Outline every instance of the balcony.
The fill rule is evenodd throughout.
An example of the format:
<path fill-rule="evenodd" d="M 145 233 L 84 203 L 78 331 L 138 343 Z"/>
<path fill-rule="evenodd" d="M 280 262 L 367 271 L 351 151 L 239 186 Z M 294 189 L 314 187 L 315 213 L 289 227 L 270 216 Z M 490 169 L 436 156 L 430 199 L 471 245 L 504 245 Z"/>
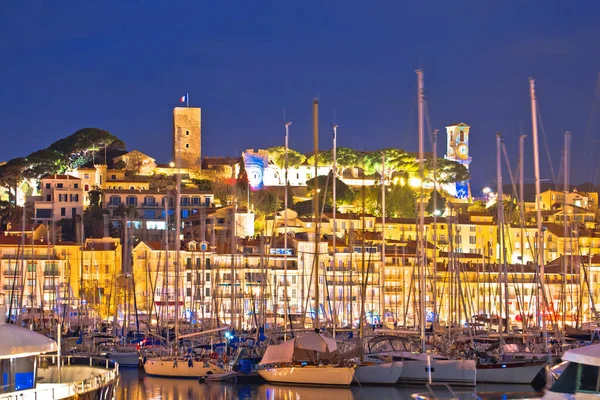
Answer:
<path fill-rule="evenodd" d="M 12 284 L 7 284 L 9 285 L 3 285 L 3 290 L 8 291 L 10 291 L 14 289 L 16 291 L 18 290 L 19 292 L 22 288 L 22 285 L 18 284 L 14 285 L 14 288 Z"/>
<path fill-rule="evenodd" d="M 14 276 L 18 274 L 18 271 L 15 269 L 7 269 L 3 271 L 3 275 L 6 276 Z"/>
<path fill-rule="evenodd" d="M 44 291 L 55 291 L 59 285 L 44 285 L 43 288 Z"/>
<path fill-rule="evenodd" d="M 43 276 L 48 277 L 58 277 L 59 275 L 59 271 L 57 270 L 44 270 L 43 272 Z"/>
<path fill-rule="evenodd" d="M 17 260 L 23 259 L 27 261 L 36 260 L 43 260 L 41 261 L 50 260 L 55 261 L 60 259 L 58 255 L 54 254 L 42 254 L 44 253 L 37 254 L 32 254 L 31 252 L 23 254 L 2 254 L 1 259 L 14 260 L 19 259 Z"/>

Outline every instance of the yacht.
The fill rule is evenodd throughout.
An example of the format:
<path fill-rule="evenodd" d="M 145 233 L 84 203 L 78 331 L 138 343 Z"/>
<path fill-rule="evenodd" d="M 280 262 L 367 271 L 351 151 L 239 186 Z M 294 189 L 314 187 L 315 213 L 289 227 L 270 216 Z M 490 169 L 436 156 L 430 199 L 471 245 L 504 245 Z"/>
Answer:
<path fill-rule="evenodd" d="M 85 398 L 114 399 L 116 386 L 119 378 L 118 364 L 110 360 L 91 357 L 74 357 L 70 356 L 62 357 L 56 354 L 48 354 L 59 351 L 57 342 L 43 335 L 18 326 L 6 323 L 4 316 L 6 312 L 6 307 L 0 307 L 0 336 L 2 340 L 0 344 L 0 368 L 3 378 L 3 385 L 0 389 L 0 400 L 16 399 L 54 400 L 62 399 Z"/>
<path fill-rule="evenodd" d="M 225 372 L 223 368 L 211 360 L 207 360 L 190 356 L 182 357 L 170 356 L 164 357 L 156 357 L 148 358 L 144 357 L 142 361 L 144 369 L 147 375 L 165 377 L 190 378 L 200 378 L 215 374 L 221 374 Z"/>
<path fill-rule="evenodd" d="M 366 357 L 365 359 L 357 364 L 354 376 L 354 380 L 359 384 L 393 385 L 399 380 L 403 370 L 403 363 L 398 361 L 391 361 L 375 357 Z"/>
<path fill-rule="evenodd" d="M 563 361 L 568 363 L 554 384 L 546 392 L 542 398 L 544 400 L 555 400 L 562 399 L 580 400 L 597 399 L 600 395 L 600 344 L 597 344 L 569 350 L 562 357 Z"/>
<path fill-rule="evenodd" d="M 417 352 L 413 352 L 410 346 L 402 337 L 392 336 L 377 336 L 370 340 L 367 345 L 368 353 L 371 356 L 376 355 L 390 357 L 392 361 L 398 362 L 403 362 L 403 368 L 399 380 L 400 383 L 413 383 L 418 384 L 432 382 L 466 386 L 474 386 L 476 382 L 476 361 L 467 359 L 451 359 L 441 355 Z"/>

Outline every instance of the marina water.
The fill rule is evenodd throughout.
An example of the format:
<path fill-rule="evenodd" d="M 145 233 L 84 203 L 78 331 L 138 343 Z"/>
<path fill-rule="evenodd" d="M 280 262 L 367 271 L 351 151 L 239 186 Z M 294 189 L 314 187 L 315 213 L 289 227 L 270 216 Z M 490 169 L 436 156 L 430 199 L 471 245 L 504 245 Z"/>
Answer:
<path fill-rule="evenodd" d="M 172 379 L 148 376 L 140 369 L 121 369 L 121 377 L 116 396 L 116 400 L 175 400 L 196 399 L 219 400 L 248 400 L 252 399 L 283 400 L 319 399 L 332 400 L 365 400 L 369 399 L 384 400 L 412 400 L 412 394 L 428 392 L 425 386 L 401 385 L 382 387 L 353 385 L 347 388 L 306 387 L 275 385 L 264 383 L 257 384 L 211 383 L 202 383 L 194 379 Z M 474 388 L 454 388 L 456 394 L 462 399 L 474 399 L 473 393 L 484 399 L 529 398 L 541 397 L 532 387 L 527 385 L 515 385 L 481 384 Z M 447 390 L 442 387 L 435 387 L 435 393 L 440 398 L 447 398 L 451 397 Z"/>

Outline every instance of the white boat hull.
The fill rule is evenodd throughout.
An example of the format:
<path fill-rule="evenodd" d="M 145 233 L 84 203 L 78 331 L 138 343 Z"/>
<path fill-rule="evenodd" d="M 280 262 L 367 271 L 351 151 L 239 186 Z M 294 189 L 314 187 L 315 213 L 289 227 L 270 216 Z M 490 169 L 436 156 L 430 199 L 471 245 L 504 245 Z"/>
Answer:
<path fill-rule="evenodd" d="M 113 352 L 105 352 L 100 355 L 104 358 L 110 359 L 118 363 L 120 367 L 138 367 L 140 361 L 138 352 L 119 352 L 117 351 Z"/>
<path fill-rule="evenodd" d="M 474 386 L 476 382 L 476 364 L 475 360 L 443 360 L 431 358 L 429 361 L 425 355 L 419 359 L 409 360 L 405 360 L 399 382 L 410 383 L 428 383 L 431 376 L 431 382 L 439 382 L 457 385 Z"/>
<path fill-rule="evenodd" d="M 387 384 L 391 385 L 396 383 L 399 379 L 402 373 L 403 367 L 403 362 L 392 362 L 388 363 L 384 363 L 365 365 L 357 365 L 354 375 L 354 380 L 360 384 Z"/>
<path fill-rule="evenodd" d="M 268 382 L 301 385 L 347 386 L 351 384 L 356 370 L 352 367 L 315 366 L 294 366 L 292 367 L 269 367 L 258 370 L 259 375 Z"/>
<path fill-rule="evenodd" d="M 574 394 L 568 393 L 562 393 L 552 392 L 551 390 L 547 390 L 544 394 L 541 400 L 563 400 L 567 399 L 572 400 L 598 400 L 598 393 L 590 393 L 578 392 Z"/>
<path fill-rule="evenodd" d="M 545 362 L 523 364 L 521 363 L 500 363 L 488 366 L 477 366 L 477 383 L 500 383 L 523 384 L 531 384 L 540 371 L 544 368 Z"/>
<path fill-rule="evenodd" d="M 221 367 L 212 363 L 201 361 L 195 361 L 190 364 L 187 360 L 181 359 L 176 360 L 167 358 L 163 359 L 159 358 L 147 358 L 143 364 L 146 374 L 156 376 L 186 378 L 197 378 L 212 374 L 219 374 L 225 372 Z"/>

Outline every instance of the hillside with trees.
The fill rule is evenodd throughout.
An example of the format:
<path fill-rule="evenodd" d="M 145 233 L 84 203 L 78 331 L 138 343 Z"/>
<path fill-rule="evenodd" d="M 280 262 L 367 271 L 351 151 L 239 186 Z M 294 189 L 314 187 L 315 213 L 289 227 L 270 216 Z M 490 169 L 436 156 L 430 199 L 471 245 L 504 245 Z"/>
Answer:
<path fill-rule="evenodd" d="M 0 166 L 0 185 L 8 188 L 11 203 L 15 197 L 17 188 L 24 179 L 38 179 L 47 174 L 61 174 L 70 169 L 75 169 L 91 162 L 95 158 L 104 160 L 104 152 L 111 152 L 125 149 L 125 143 L 121 140 L 107 131 L 99 128 L 83 128 L 68 136 L 53 143 L 46 148 L 34 152 L 25 157 L 20 157 L 12 159 Z M 101 151 L 102 157 L 98 156 Z"/>

